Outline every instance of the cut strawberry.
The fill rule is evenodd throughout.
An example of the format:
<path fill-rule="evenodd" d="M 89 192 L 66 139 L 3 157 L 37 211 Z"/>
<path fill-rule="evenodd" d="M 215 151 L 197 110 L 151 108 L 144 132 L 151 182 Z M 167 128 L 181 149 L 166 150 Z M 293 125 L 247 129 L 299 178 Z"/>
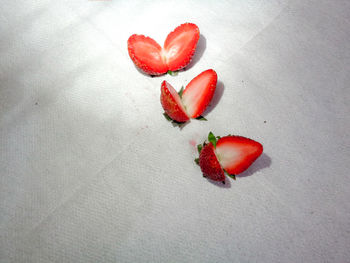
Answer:
<path fill-rule="evenodd" d="M 260 143 L 245 137 L 228 135 L 222 138 L 216 137 L 210 132 L 208 137 L 209 144 L 204 143 L 197 146 L 200 154 L 198 159 L 195 161 L 199 164 L 204 176 L 217 181 L 223 181 L 221 174 L 225 172 L 232 177 L 245 171 L 263 152 L 263 147 Z"/>
<path fill-rule="evenodd" d="M 199 40 L 200 34 L 198 27 L 194 24 L 190 23 L 186 23 L 181 25 L 168 35 L 165 41 L 164 46 L 164 52 L 166 60 L 168 66 L 168 70 L 173 71 L 179 70 L 185 67 L 190 63 L 193 56 L 195 52 L 198 40 Z"/>
<path fill-rule="evenodd" d="M 179 26 L 167 36 L 163 48 L 155 41 L 151 38 L 134 34 L 128 40 L 128 51 L 130 57 L 137 67 L 146 73 L 152 75 L 160 75 L 165 73 L 168 71 L 175 71 L 183 68 L 189 64 L 195 51 L 200 35 L 198 27 L 194 24 L 190 23 L 186 23 Z"/>
<path fill-rule="evenodd" d="M 132 59 L 136 66 L 146 73 L 152 75 L 157 75 L 166 73 L 168 71 L 168 67 L 163 60 L 161 53 L 162 53 L 162 48 L 157 42 L 150 38 L 142 35 L 137 35 L 133 34 L 128 40 L 128 50 L 130 58 Z"/>
<path fill-rule="evenodd" d="M 190 119 L 189 118 L 186 113 L 181 101 L 180 97 L 173 87 L 167 82 L 163 80 L 161 87 L 161 103 L 167 115 L 172 119 L 178 122 L 185 122 Z"/>
<path fill-rule="evenodd" d="M 183 93 L 182 98 L 183 103 L 186 109 L 188 116 L 192 118 L 196 118 L 200 116 L 204 111 L 212 99 L 215 92 L 217 81 L 217 75 L 215 71 L 210 69 L 203 72 L 193 79 L 186 87 Z"/>
<path fill-rule="evenodd" d="M 230 174 L 239 174 L 246 170 L 263 152 L 263 147 L 260 143 L 245 137 L 237 136 L 227 136 L 218 140 L 215 152 L 217 156 L 222 167 Z"/>
<path fill-rule="evenodd" d="M 192 118 L 198 118 L 204 111 L 210 102 L 214 94 L 216 88 L 217 76 L 216 71 L 210 69 L 203 72 L 193 79 L 186 87 L 182 93 L 181 97 L 179 96 L 171 85 L 164 80 L 161 87 L 161 102 L 164 109 L 170 118 L 178 122 L 184 122 Z M 202 119 L 206 120 L 205 118 Z"/>
<path fill-rule="evenodd" d="M 215 181 L 225 181 L 225 177 L 224 172 L 219 163 L 215 154 L 213 145 L 210 141 L 210 143 L 205 145 L 201 151 L 200 153 L 199 160 L 199 164 L 203 174 L 203 176 Z"/>

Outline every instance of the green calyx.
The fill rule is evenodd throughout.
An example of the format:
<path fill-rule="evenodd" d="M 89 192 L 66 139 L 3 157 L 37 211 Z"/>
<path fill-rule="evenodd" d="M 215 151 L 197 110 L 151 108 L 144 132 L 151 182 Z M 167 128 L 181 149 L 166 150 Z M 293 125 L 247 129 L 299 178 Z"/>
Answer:
<path fill-rule="evenodd" d="M 216 147 L 217 139 L 216 138 L 212 132 L 209 132 L 208 137 L 208 141 L 212 143 L 214 147 L 215 149 Z"/>
<path fill-rule="evenodd" d="M 179 73 L 176 71 L 171 71 L 169 69 L 167 73 L 172 76 L 175 76 Z"/>
<path fill-rule="evenodd" d="M 174 120 L 165 112 L 164 111 L 163 115 L 167 121 L 171 122 L 174 127 L 179 127 L 181 129 L 185 123 L 186 122 L 179 122 Z"/>
<path fill-rule="evenodd" d="M 179 97 L 182 98 L 183 90 L 184 92 L 184 88 L 183 85 L 178 93 Z"/>
<path fill-rule="evenodd" d="M 201 116 L 200 116 L 195 119 L 202 121 L 207 121 L 207 119 L 205 117 Z"/>
<path fill-rule="evenodd" d="M 199 155 L 201 151 L 203 147 L 203 145 L 202 144 L 198 144 L 197 147 L 197 148 Z"/>
<path fill-rule="evenodd" d="M 171 122 L 172 121 L 173 121 L 170 116 L 166 113 L 164 111 L 163 115 L 166 119 L 167 120 Z"/>
<path fill-rule="evenodd" d="M 224 169 L 225 174 L 234 180 L 236 180 L 236 175 L 234 174 L 230 174 L 225 170 Z"/>

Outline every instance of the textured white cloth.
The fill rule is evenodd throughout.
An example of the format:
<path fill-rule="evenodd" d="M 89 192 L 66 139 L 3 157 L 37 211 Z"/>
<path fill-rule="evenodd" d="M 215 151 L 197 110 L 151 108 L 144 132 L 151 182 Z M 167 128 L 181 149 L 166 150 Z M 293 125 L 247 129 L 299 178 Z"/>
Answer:
<path fill-rule="evenodd" d="M 0 262 L 350 262 L 350 139 L 350 90 L 350 2 L 337 0 L 207 1 L 87 1 L 20 1 L 4 0 L 0 13 Z M 174 77 L 168 75 L 154 78 L 141 74 L 134 66 L 127 53 L 127 38 L 134 33 L 149 35 L 162 45 L 168 33 L 183 22 L 192 22 L 198 25 L 201 35 L 197 52 L 191 65 Z M 202 142 L 212 130 L 216 135 L 237 134 L 255 139 L 264 145 L 264 153 L 237 181 L 228 180 L 225 186 L 206 181 L 193 160 L 198 156 L 193 144 Z M 165 120 L 159 99 L 161 82 L 165 79 L 178 89 L 201 72 L 211 67 L 218 73 L 219 84 L 212 106 L 206 111 L 207 123 L 194 120 L 181 129 L 175 128 Z"/>

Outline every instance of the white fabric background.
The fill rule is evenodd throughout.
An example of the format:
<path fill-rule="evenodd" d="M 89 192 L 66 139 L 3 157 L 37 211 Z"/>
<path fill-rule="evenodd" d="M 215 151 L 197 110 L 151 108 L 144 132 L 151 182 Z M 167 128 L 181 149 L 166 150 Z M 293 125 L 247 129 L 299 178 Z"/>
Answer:
<path fill-rule="evenodd" d="M 232 1 L 86 1 L 16 1 L 4 0 L 0 12 L 0 262 L 350 262 L 350 138 L 349 74 L 350 66 L 350 1 L 333 1 L 242 0 Z M 167 76 L 151 78 L 137 71 L 127 53 L 127 38 L 134 33 L 149 35 L 162 44 L 167 34 L 183 22 L 196 22 L 201 32 L 198 50 L 190 66 L 175 77 Z M 197 154 L 192 144 L 202 142 L 210 131 L 222 136 L 231 133 L 253 138 L 264 144 L 264 154 L 236 181 L 228 180 L 224 187 L 207 181 L 193 161 Z M 192 121 L 182 129 L 175 128 L 164 119 L 159 99 L 161 81 L 165 79 L 178 89 L 207 68 L 213 68 L 218 73 L 219 83 L 213 104 L 206 113 L 209 122 Z"/>

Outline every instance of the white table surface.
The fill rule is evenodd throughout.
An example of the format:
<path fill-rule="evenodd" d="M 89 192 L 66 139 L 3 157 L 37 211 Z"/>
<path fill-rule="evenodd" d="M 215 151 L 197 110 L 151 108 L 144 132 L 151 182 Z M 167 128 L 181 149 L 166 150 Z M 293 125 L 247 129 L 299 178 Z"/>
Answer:
<path fill-rule="evenodd" d="M 241 1 L 87 1 L 20 1 L 4 0 L 0 11 L 0 262 L 350 262 L 350 91 L 350 1 L 301 0 Z M 127 53 L 127 38 L 134 33 L 149 35 L 162 44 L 167 34 L 183 22 L 196 22 L 201 32 L 197 52 L 191 65 L 174 77 L 168 75 L 152 78 L 137 71 Z M 252 138 L 264 144 L 264 154 L 235 181 L 228 180 L 225 186 L 207 181 L 193 161 L 197 153 L 192 144 L 202 142 L 210 130 L 221 136 L 231 133 Z M 159 98 L 161 81 L 166 80 L 178 89 L 207 68 L 213 68 L 218 74 L 219 82 L 213 105 L 206 111 L 207 122 L 192 121 L 182 129 L 175 128 L 164 119 Z"/>

